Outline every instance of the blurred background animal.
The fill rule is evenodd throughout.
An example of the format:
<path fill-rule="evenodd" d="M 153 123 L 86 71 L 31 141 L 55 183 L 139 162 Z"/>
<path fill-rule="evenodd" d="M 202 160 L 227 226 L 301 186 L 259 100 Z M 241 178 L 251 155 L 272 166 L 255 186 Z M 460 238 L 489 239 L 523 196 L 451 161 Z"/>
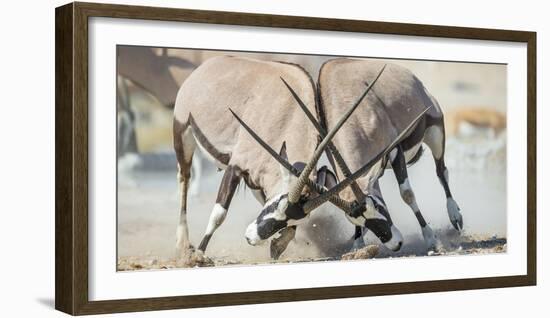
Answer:
<path fill-rule="evenodd" d="M 117 85 L 117 147 L 118 167 L 123 181 L 127 184 L 137 185 L 137 181 L 132 172 L 139 171 L 162 170 L 172 170 L 176 165 L 176 159 L 171 149 L 171 127 L 166 125 L 166 117 L 170 117 L 175 103 L 177 92 L 183 80 L 182 76 L 177 76 L 176 70 L 190 71 L 196 68 L 195 64 L 188 60 L 177 56 L 170 56 L 167 48 L 155 49 L 147 47 L 120 46 L 117 51 L 118 66 Z M 199 192 L 201 175 L 203 168 L 204 158 L 198 155 L 193 167 L 194 173 L 190 188 L 190 195 L 195 195 Z"/>

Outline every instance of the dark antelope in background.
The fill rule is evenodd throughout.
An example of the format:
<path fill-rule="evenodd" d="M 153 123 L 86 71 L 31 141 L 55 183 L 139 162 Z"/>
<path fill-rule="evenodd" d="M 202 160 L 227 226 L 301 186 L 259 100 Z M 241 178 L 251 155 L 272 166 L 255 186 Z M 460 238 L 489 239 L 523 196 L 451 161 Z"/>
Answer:
<path fill-rule="evenodd" d="M 173 109 L 181 81 L 170 71 L 174 68 L 190 71 L 197 66 L 186 58 L 168 55 L 168 48 L 162 48 L 156 53 L 154 48 L 135 46 L 119 46 L 117 52 L 117 157 L 125 162 L 119 165 L 119 169 L 134 170 L 134 169 L 151 170 L 162 168 L 173 169 L 175 158 L 172 154 L 156 153 L 147 153 L 138 147 L 138 129 L 140 112 L 136 111 L 133 96 L 136 91 L 145 92 L 152 96 L 166 109 Z M 203 157 L 197 156 L 193 166 L 192 195 L 197 194 L 200 185 Z"/>
<path fill-rule="evenodd" d="M 156 54 L 153 49 L 148 47 L 128 46 L 121 46 L 117 48 L 117 117 L 118 121 L 117 130 L 118 151 L 117 154 L 120 157 L 128 153 L 139 153 L 136 137 L 136 113 L 132 106 L 132 95 L 129 89 L 129 83 L 144 91 L 149 93 L 159 101 L 163 107 L 170 109 L 174 106 L 177 93 L 180 85 L 169 70 L 173 67 L 185 69 L 192 69 L 196 67 L 193 63 L 182 58 L 174 56 L 169 56 L 166 48 L 163 48 L 160 55 Z"/>

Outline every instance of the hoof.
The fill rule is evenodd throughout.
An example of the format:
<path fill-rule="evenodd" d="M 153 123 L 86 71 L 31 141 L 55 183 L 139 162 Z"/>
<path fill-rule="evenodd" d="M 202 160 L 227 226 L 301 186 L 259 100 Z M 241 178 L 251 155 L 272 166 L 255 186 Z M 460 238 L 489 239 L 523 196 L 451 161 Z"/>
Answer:
<path fill-rule="evenodd" d="M 193 256 L 195 252 L 195 248 L 191 245 L 190 246 L 176 249 L 176 264 L 181 267 L 188 267 L 190 266 L 186 264 L 190 264 L 192 262 Z"/>
<path fill-rule="evenodd" d="M 460 212 L 460 208 L 458 206 L 456 202 L 453 198 L 448 198 L 447 202 L 447 206 L 448 214 L 450 221 L 454 228 L 459 231 L 463 229 L 463 218 Z"/>
<path fill-rule="evenodd" d="M 389 249 L 394 252 L 396 252 L 400 250 L 403 244 L 403 237 L 401 233 L 394 224 L 391 227 L 392 236 L 390 240 L 384 243 L 385 246 Z"/>
<path fill-rule="evenodd" d="M 435 237 L 435 236 L 432 229 L 427 224 L 426 226 L 422 228 L 422 234 L 428 251 L 432 251 L 436 252 L 440 250 L 441 245 Z"/>
<path fill-rule="evenodd" d="M 179 253 L 178 259 L 177 257 L 176 262 L 177 267 L 196 267 L 215 266 L 214 262 L 209 258 L 205 256 L 203 252 L 199 250 L 195 250 L 191 245 L 184 253 Z"/>

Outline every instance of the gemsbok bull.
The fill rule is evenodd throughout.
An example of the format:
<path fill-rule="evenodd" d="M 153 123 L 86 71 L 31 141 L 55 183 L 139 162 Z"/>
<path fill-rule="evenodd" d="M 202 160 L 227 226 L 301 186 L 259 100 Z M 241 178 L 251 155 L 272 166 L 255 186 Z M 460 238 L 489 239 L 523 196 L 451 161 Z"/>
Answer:
<path fill-rule="evenodd" d="M 189 264 L 193 255 L 200 255 L 204 252 L 214 232 L 224 221 L 232 198 L 242 179 L 266 211 L 278 210 L 281 201 L 286 200 L 289 180 L 285 169 L 281 170 L 278 163 L 268 154 L 244 131 L 228 109 L 228 105 L 263 136 L 267 143 L 281 149 L 281 155 L 297 165 L 286 168 L 300 169 L 300 163 L 306 162 L 310 154 L 314 152 L 318 141 L 317 132 L 307 121 L 301 110 L 294 106 L 295 101 L 279 78 L 284 77 L 309 107 L 311 112 L 316 113 L 316 96 L 314 83 L 309 75 L 299 66 L 286 63 L 262 61 L 235 57 L 216 57 L 206 61 L 191 74 L 181 86 L 176 99 L 173 124 L 174 146 L 178 163 L 178 178 L 181 194 L 181 202 L 176 245 L 180 261 Z M 197 147 L 219 167 L 224 173 L 203 239 L 200 243 L 197 254 L 189 239 L 189 231 L 187 223 L 187 191 L 193 154 Z M 295 227 L 290 227 L 282 231 L 280 239 L 272 241 L 271 250 L 272 257 L 277 258 L 295 234 Z M 296 195 L 306 198 L 312 194 L 308 189 L 302 189 L 297 193 L 293 193 L 293 200 Z M 320 169 L 319 174 L 326 175 L 326 169 Z M 315 181 L 309 181 L 310 186 Z"/>
<path fill-rule="evenodd" d="M 389 154 L 389 158 L 363 176 L 357 179 L 356 184 L 363 193 L 348 188 L 341 193 L 343 198 L 360 200 L 365 196 L 371 198 L 381 213 L 389 215 L 379 187 L 379 180 L 385 168 L 391 166 L 399 185 L 400 194 L 403 200 L 412 210 L 421 228 L 424 239 L 429 248 L 436 248 L 436 241 L 433 232 L 421 213 L 408 178 L 407 166 L 415 163 L 423 153 L 422 144 L 426 144 L 430 149 L 434 159 L 437 175 L 446 195 L 448 215 L 451 223 L 459 231 L 463 226 L 463 219 L 459 208 L 450 191 L 448 171 L 444 162 L 445 146 L 445 134 L 443 114 L 437 101 L 426 89 L 420 80 L 409 69 L 393 64 L 387 64 L 377 61 L 346 59 L 335 59 L 326 62 L 320 69 L 318 81 L 318 90 L 322 120 L 330 127 L 334 125 L 343 109 L 342 102 L 350 100 L 364 89 L 364 83 L 368 83 L 375 78 L 380 69 L 386 69 L 374 88 L 338 135 L 334 139 L 334 145 L 341 151 L 341 155 L 352 169 L 357 169 L 387 146 L 397 134 L 403 130 L 420 111 L 430 108 L 410 132 Z M 346 177 L 346 172 L 336 166 L 337 177 Z M 362 237 L 361 232 L 356 232 L 356 238 Z"/>
<path fill-rule="evenodd" d="M 282 213 L 283 208 L 265 215 L 264 211 L 247 229 L 247 240 L 260 241 L 270 237 L 259 233 L 272 234 L 290 224 L 294 224 L 318 206 L 329 200 L 336 202 L 356 228 L 355 239 L 362 238 L 362 228 L 370 229 L 389 249 L 398 250 L 402 244 L 402 237 L 398 229 L 394 226 L 379 189 L 378 180 L 389 160 L 399 181 L 401 196 L 413 210 L 422 228 L 423 236 L 431 247 L 435 245 L 433 233 L 420 213 L 407 177 L 406 164 L 415 162 L 421 154 L 420 146 L 423 141 L 431 148 L 436 164 L 437 174 L 446 193 L 448 213 L 454 228 L 462 229 L 462 217 L 448 187 L 448 173 L 444 163 L 444 131 L 441 111 L 437 102 L 426 90 L 422 84 L 410 71 L 395 65 L 385 67 L 382 63 L 358 60 L 338 59 L 325 63 L 320 72 L 318 84 L 320 123 L 316 121 L 303 100 L 288 86 L 294 97 L 323 140 L 307 165 L 314 166 L 325 146 L 341 181 L 329 190 L 309 200 L 301 198 L 291 203 L 300 213 Z M 302 173 L 291 192 L 298 192 L 307 176 Z M 273 219 L 280 222 L 275 228 L 264 221 Z M 353 100 L 358 100 L 352 108 L 345 108 Z M 371 89 L 380 78 L 376 91 Z M 259 143 L 263 143 L 260 139 L 256 138 Z"/>

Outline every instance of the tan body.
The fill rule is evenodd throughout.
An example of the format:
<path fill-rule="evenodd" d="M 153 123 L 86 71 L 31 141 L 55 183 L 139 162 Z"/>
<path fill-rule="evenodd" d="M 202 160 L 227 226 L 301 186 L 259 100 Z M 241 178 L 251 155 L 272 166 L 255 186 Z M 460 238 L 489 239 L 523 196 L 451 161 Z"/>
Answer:
<path fill-rule="evenodd" d="M 230 112 L 229 107 L 253 128 L 272 148 L 277 149 L 285 142 L 290 163 L 305 162 L 314 151 L 317 143 L 317 133 L 307 122 L 300 109 L 294 106 L 295 101 L 281 81 L 281 76 L 288 82 L 315 114 L 315 90 L 309 75 L 299 67 L 295 65 L 233 57 L 217 57 L 208 60 L 193 72 L 183 84 L 178 93 L 174 111 L 174 145 L 178 159 L 180 171 L 180 184 L 182 188 L 182 202 L 178 235 L 178 247 L 184 255 L 191 246 L 188 239 L 186 220 L 186 190 L 192 155 L 196 145 L 222 169 L 231 169 L 232 175 L 228 177 L 228 184 L 233 184 L 242 178 L 262 201 L 268 201 L 281 191 L 282 181 L 279 164 L 268 154 L 242 128 Z M 211 234 L 224 219 L 228 207 L 219 201 L 213 212 L 207 234 L 209 239 Z M 223 180 L 218 199 L 224 196 Z M 216 218 L 214 214 L 223 215 Z"/>
<path fill-rule="evenodd" d="M 445 119 L 446 133 L 452 136 L 456 136 L 460 135 L 460 131 L 461 125 L 467 124 L 468 125 L 483 129 L 491 129 L 496 135 L 506 129 L 506 116 L 500 112 L 484 107 L 461 107 L 458 109 L 450 112 L 446 114 Z"/>
<path fill-rule="evenodd" d="M 391 143 L 400 132 L 425 108 L 432 105 L 426 116 L 442 118 L 442 113 L 438 104 L 426 90 L 418 78 L 405 68 L 392 64 L 387 64 L 387 67 L 370 94 L 365 98 L 334 139 L 334 143 L 339 149 L 352 171 L 358 169 Z M 319 82 L 322 106 L 328 128 L 336 121 L 345 107 L 351 103 L 364 91 L 365 83 L 370 83 L 385 63 L 376 61 L 337 59 L 326 62 L 320 71 Z M 368 190 L 372 183 L 372 179 L 376 177 L 377 169 L 373 169 L 369 173 L 357 180 L 363 190 Z M 351 201 L 352 192 L 348 189 L 342 192 L 342 196 Z M 422 120 L 415 129 L 425 129 Z M 337 168 L 338 177 L 342 178 L 342 172 Z"/>

